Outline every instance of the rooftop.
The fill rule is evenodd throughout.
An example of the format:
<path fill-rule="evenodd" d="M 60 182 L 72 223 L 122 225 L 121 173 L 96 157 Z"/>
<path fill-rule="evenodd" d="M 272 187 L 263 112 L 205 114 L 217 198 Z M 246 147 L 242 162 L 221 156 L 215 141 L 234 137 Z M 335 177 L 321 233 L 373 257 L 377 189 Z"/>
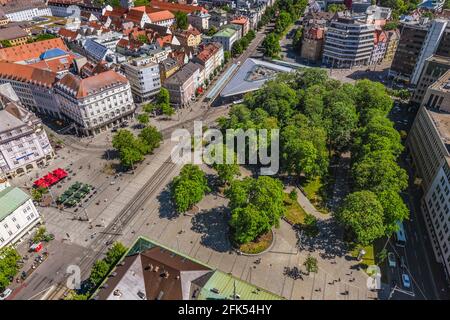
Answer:
<path fill-rule="evenodd" d="M 127 84 L 128 80 L 124 77 L 113 70 L 109 70 L 87 78 L 82 79 L 79 77 L 69 73 L 65 75 L 62 79 L 58 81 L 56 85 L 57 87 L 65 89 L 69 91 L 71 95 L 77 98 L 83 98 L 93 94 L 95 94 L 118 84 Z"/>
<path fill-rule="evenodd" d="M 450 114 L 448 113 L 441 112 L 437 111 L 427 108 L 427 111 L 433 121 L 433 122 L 437 129 L 440 137 L 449 152 L 450 152 Z"/>
<path fill-rule="evenodd" d="M 0 62 L 0 77 L 4 79 L 11 79 L 15 80 L 29 83 L 33 83 L 39 85 L 48 87 L 52 87 L 56 79 L 56 73 L 50 71 L 37 68 L 32 66 L 13 63 L 7 62 Z"/>
<path fill-rule="evenodd" d="M 228 26 L 228 27 L 225 28 L 219 31 L 215 34 L 214 33 L 213 37 L 226 37 L 228 38 L 233 36 L 236 32 L 236 30 Z"/>
<path fill-rule="evenodd" d="M 232 299 L 235 291 L 241 299 L 266 300 L 282 299 L 281 297 L 261 289 L 221 271 L 215 270 L 203 263 L 183 254 L 140 236 L 122 260 L 116 266 L 94 296 L 94 299 L 105 300 L 109 299 L 120 300 L 181 300 Z"/>
<path fill-rule="evenodd" d="M 27 37 L 28 35 L 23 29 L 18 26 L 14 26 L 10 27 L 0 28 L 0 41 L 3 40 L 13 40 L 19 38 Z"/>
<path fill-rule="evenodd" d="M 0 192 L 0 221 L 4 220 L 8 216 L 28 200 L 30 199 L 30 196 L 23 191 L 19 188 L 15 187 L 8 187 Z"/>
<path fill-rule="evenodd" d="M 290 72 L 294 70 L 291 68 L 282 66 L 272 63 L 256 59 L 248 58 L 241 66 L 236 74 L 226 86 L 220 94 L 222 97 L 226 97 L 257 90 L 267 81 L 274 78 L 279 72 Z"/>
<path fill-rule="evenodd" d="M 69 50 L 61 38 L 53 38 L 55 39 L 50 39 L 31 43 L 7 48 L 0 49 L 0 61 L 16 62 L 37 59 L 44 52 L 51 49 L 58 48 L 62 50 L 67 52 Z"/>

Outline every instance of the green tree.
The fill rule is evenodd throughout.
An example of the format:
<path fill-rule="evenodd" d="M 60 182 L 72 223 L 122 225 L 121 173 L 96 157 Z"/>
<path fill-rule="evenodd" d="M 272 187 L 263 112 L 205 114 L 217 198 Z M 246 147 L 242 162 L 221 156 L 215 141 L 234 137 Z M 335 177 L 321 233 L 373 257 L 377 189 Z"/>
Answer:
<path fill-rule="evenodd" d="M 40 226 L 33 237 L 33 242 L 36 243 L 37 243 L 43 240 L 46 232 L 46 228 L 44 226 Z"/>
<path fill-rule="evenodd" d="M 297 201 L 297 197 L 298 195 L 296 190 L 294 188 L 289 194 L 289 198 L 293 201 Z"/>
<path fill-rule="evenodd" d="M 169 92 L 166 88 L 162 87 L 161 87 L 160 91 L 157 95 L 156 98 L 157 104 L 161 105 L 164 104 L 169 104 L 170 102 L 170 97 Z"/>
<path fill-rule="evenodd" d="M 233 44 L 232 49 L 231 51 L 234 56 L 236 56 L 242 54 L 243 50 L 244 50 L 242 46 L 241 41 L 235 41 Z"/>
<path fill-rule="evenodd" d="M 158 108 L 158 106 L 156 104 L 148 103 L 143 106 L 143 108 L 144 112 L 149 113 L 154 113 Z"/>
<path fill-rule="evenodd" d="M 283 11 L 281 11 L 276 21 L 275 26 L 275 33 L 280 34 L 282 34 L 288 27 L 292 22 L 292 18 L 289 12 Z"/>
<path fill-rule="evenodd" d="M 116 265 L 116 264 L 125 253 L 126 253 L 127 249 L 123 244 L 119 242 L 115 242 L 111 248 L 107 251 L 105 260 L 111 267 Z"/>
<path fill-rule="evenodd" d="M 123 148 L 128 147 L 134 145 L 135 141 L 135 137 L 131 131 L 125 129 L 121 129 L 113 136 L 112 143 L 113 147 L 120 152 Z"/>
<path fill-rule="evenodd" d="M 356 109 L 353 103 L 348 103 L 337 101 L 328 109 L 328 116 L 331 121 L 331 124 L 329 132 L 329 138 L 331 146 L 335 149 L 340 151 L 348 149 L 350 146 L 351 140 L 355 131 L 357 127 L 358 121 L 358 114 L 356 113 Z"/>
<path fill-rule="evenodd" d="M 110 265 L 104 260 L 99 260 L 95 262 L 93 266 L 90 274 L 89 281 L 96 287 L 100 284 L 107 275 L 110 269 Z"/>
<path fill-rule="evenodd" d="M 185 30 L 187 29 L 189 25 L 187 15 L 186 13 L 179 11 L 177 11 L 176 13 L 175 11 L 176 28 L 178 29 Z"/>
<path fill-rule="evenodd" d="M 135 164 L 138 162 L 142 161 L 144 158 L 143 154 L 137 149 L 136 149 L 131 146 L 132 147 L 126 147 L 120 150 L 120 159 L 122 164 L 126 167 L 131 168 L 133 169 Z"/>
<path fill-rule="evenodd" d="M 350 194 L 345 198 L 344 203 L 337 215 L 337 219 L 345 226 L 347 231 L 350 232 L 356 243 L 363 245 L 368 245 L 385 234 L 385 230 L 383 212 L 383 208 L 374 193 L 370 191 L 359 191 Z"/>
<path fill-rule="evenodd" d="M 232 181 L 229 188 L 225 191 L 225 195 L 230 199 L 230 207 L 232 210 L 232 217 L 230 224 L 233 231 L 234 239 L 239 243 L 246 243 L 241 240 L 250 241 L 255 239 L 260 235 L 269 231 L 272 226 L 279 227 L 279 221 L 285 213 L 283 186 L 279 180 L 266 176 L 261 176 L 256 179 L 250 178 L 246 178 L 243 180 L 236 180 Z M 249 222 L 248 219 L 256 216 L 256 222 Z"/>
<path fill-rule="evenodd" d="M 267 35 L 264 40 L 262 44 L 262 45 L 264 49 L 264 55 L 268 57 L 275 57 L 280 53 L 281 49 L 281 47 L 279 43 L 279 39 L 277 35 L 276 34 L 272 32 Z"/>
<path fill-rule="evenodd" d="M 402 221 L 409 218 L 409 210 L 403 200 L 398 193 L 392 190 L 385 190 L 378 194 L 378 198 L 384 210 L 384 222 L 386 235 L 390 235 L 398 229 L 397 221 Z"/>
<path fill-rule="evenodd" d="M 136 7 L 140 6 L 144 6 L 149 5 L 150 1 L 151 0 L 134 0 L 134 6 Z"/>
<path fill-rule="evenodd" d="M 361 190 L 370 190 L 377 193 L 387 190 L 392 190 L 396 192 L 400 192 L 406 188 L 408 183 L 408 177 L 406 171 L 398 166 L 393 156 L 384 151 L 375 151 L 364 156 L 361 160 L 353 165 L 352 169 L 352 173 L 356 189 Z"/>
<path fill-rule="evenodd" d="M 222 153 L 223 159 L 222 163 L 218 163 L 214 162 L 212 166 L 217 172 L 219 180 L 222 185 L 228 185 L 233 181 L 235 177 L 240 175 L 240 171 L 239 166 L 237 163 L 237 156 L 233 150 L 229 150 L 225 145 L 222 145 L 223 150 Z M 233 159 L 232 163 L 227 163 L 226 159 L 228 153 L 233 153 Z"/>
<path fill-rule="evenodd" d="M 172 198 L 175 204 L 177 212 L 186 212 L 195 204 L 199 202 L 210 189 L 209 189 L 205 175 L 197 165 L 187 164 L 182 169 L 179 176 L 174 178 L 171 185 L 171 190 Z"/>
<path fill-rule="evenodd" d="M 297 28 L 294 34 L 293 39 L 293 47 L 298 51 L 300 51 L 302 42 L 303 29 L 304 28 L 301 27 Z"/>
<path fill-rule="evenodd" d="M 224 62 L 227 63 L 231 57 L 231 53 L 228 51 L 224 51 Z"/>
<path fill-rule="evenodd" d="M 308 274 L 311 273 L 317 273 L 318 271 L 318 262 L 316 258 L 311 256 L 309 253 L 306 259 L 303 264 L 305 267 Z"/>
<path fill-rule="evenodd" d="M 141 34 L 137 36 L 137 40 L 141 42 L 141 43 L 148 44 L 149 42 L 149 41 L 146 35 Z"/>
<path fill-rule="evenodd" d="M 4 48 L 12 47 L 12 45 L 10 41 L 8 40 L 1 40 L 0 43 L 1 47 Z"/>
<path fill-rule="evenodd" d="M 159 147 L 161 141 L 162 141 L 163 137 L 161 133 L 153 126 L 146 126 L 139 134 L 139 138 L 141 138 L 144 143 L 149 147 L 150 152 Z"/>
<path fill-rule="evenodd" d="M 175 109 L 169 104 L 162 104 L 162 108 L 161 109 L 163 114 L 169 117 L 175 114 Z"/>
<path fill-rule="evenodd" d="M 18 261 L 22 258 L 19 254 L 16 249 L 11 246 L 6 246 L 0 249 L 0 291 L 2 292 L 10 283 L 12 279 L 17 273 L 19 270 Z"/>
<path fill-rule="evenodd" d="M 327 11 L 330 12 L 334 13 L 341 12 L 346 10 L 346 6 L 343 4 L 332 4 L 328 6 Z"/>
<path fill-rule="evenodd" d="M 396 21 L 390 21 L 388 22 L 384 25 L 383 30 L 387 31 L 392 30 L 394 30 L 398 28 L 398 22 Z"/>
<path fill-rule="evenodd" d="M 271 226 L 268 220 L 268 217 L 259 210 L 254 206 L 254 205 L 250 204 L 244 207 L 239 207 L 233 210 L 229 224 L 233 231 L 234 239 L 236 242 L 241 244 L 250 242 L 254 240 L 257 236 L 265 233 L 269 231 Z"/>
<path fill-rule="evenodd" d="M 212 26 L 206 33 L 207 36 L 212 36 L 216 33 L 217 33 L 218 30 L 217 29 L 215 26 Z"/>
<path fill-rule="evenodd" d="M 147 114 L 143 113 L 137 116 L 137 119 L 140 124 L 144 126 L 149 123 L 149 116 Z"/>

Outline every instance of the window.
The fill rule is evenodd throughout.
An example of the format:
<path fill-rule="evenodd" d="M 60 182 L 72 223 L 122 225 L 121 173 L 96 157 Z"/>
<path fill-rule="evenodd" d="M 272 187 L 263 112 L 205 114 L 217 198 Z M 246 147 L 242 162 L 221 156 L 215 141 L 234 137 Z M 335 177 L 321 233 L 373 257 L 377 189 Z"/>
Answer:
<path fill-rule="evenodd" d="M 4 223 L 6 224 L 3 225 L 6 230 L 8 228 L 8 224 Z"/>
<path fill-rule="evenodd" d="M 13 222 L 16 222 L 16 218 L 14 216 L 12 219 Z"/>
<path fill-rule="evenodd" d="M 9 237 L 10 236 L 14 233 L 13 232 L 9 230 L 8 233 Z"/>
<path fill-rule="evenodd" d="M 19 229 L 20 229 L 20 225 L 18 224 L 16 224 L 16 228 Z"/>
<path fill-rule="evenodd" d="M 5 241 L 4 238 L 0 237 L 0 243 L 3 243 Z"/>

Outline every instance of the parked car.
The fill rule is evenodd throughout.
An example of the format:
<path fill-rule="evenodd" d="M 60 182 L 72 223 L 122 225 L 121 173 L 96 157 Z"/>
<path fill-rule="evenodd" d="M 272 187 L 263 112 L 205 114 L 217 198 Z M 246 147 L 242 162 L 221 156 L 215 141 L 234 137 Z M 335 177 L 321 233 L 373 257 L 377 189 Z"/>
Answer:
<path fill-rule="evenodd" d="M 402 255 L 400 260 L 401 264 L 401 267 L 404 268 L 406 267 L 405 261 L 403 256 Z"/>
<path fill-rule="evenodd" d="M 12 291 L 11 289 L 7 288 L 0 294 L 0 300 L 6 300 L 7 297 L 11 295 Z"/>
<path fill-rule="evenodd" d="M 389 267 L 395 268 L 396 266 L 396 261 L 395 254 L 393 252 L 389 252 L 388 255 L 388 259 Z"/>
<path fill-rule="evenodd" d="M 402 278 L 403 286 L 406 288 L 410 288 L 411 286 L 411 284 L 409 276 L 406 274 L 402 274 Z"/>

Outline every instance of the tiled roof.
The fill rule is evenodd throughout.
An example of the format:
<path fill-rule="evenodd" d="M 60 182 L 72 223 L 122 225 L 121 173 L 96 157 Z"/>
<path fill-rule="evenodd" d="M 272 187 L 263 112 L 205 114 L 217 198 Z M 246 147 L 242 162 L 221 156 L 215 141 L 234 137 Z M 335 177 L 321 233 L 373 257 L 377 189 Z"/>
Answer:
<path fill-rule="evenodd" d="M 204 8 L 200 6 L 185 5 L 176 3 L 172 3 L 154 0 L 150 2 L 149 6 L 146 6 L 146 12 L 154 12 L 155 9 L 160 10 L 168 10 L 174 13 L 178 11 L 186 13 L 191 13 L 197 11 L 199 11 L 207 13 L 208 11 Z"/>
<path fill-rule="evenodd" d="M 240 17 L 240 18 L 235 19 L 231 21 L 231 23 L 236 24 L 244 25 L 245 24 L 248 22 L 248 18 L 244 17 Z"/>
<path fill-rule="evenodd" d="M 140 10 L 137 10 L 133 8 L 133 9 L 130 10 L 126 16 L 126 21 L 132 21 L 136 23 L 140 23 L 142 19 L 145 12 Z"/>
<path fill-rule="evenodd" d="M 40 69 L 27 65 L 5 62 L 0 62 L 0 77 L 4 79 L 13 79 L 19 81 L 41 85 L 41 86 L 52 87 L 56 79 L 56 73 L 46 70 Z"/>
<path fill-rule="evenodd" d="M 150 17 L 151 22 L 158 22 L 168 20 L 176 18 L 175 17 L 170 11 L 166 10 L 156 12 L 148 13 L 149 19 Z"/>
<path fill-rule="evenodd" d="M 72 74 L 66 74 L 62 79 L 58 81 L 56 85 L 57 87 L 69 90 L 72 95 L 77 98 L 82 98 L 102 91 L 117 84 L 127 84 L 128 80 L 116 72 L 111 70 L 109 70 L 93 76 L 83 79 L 79 77 Z"/>
<path fill-rule="evenodd" d="M 22 45 L 6 48 L 0 49 L 0 61 L 16 62 L 19 61 L 34 59 L 38 58 L 42 53 L 50 49 L 59 48 L 65 51 L 69 51 L 69 50 L 61 38 L 55 38 L 53 39 L 45 40 Z"/>
<path fill-rule="evenodd" d="M 166 83 L 170 84 L 183 85 L 188 79 L 192 77 L 195 72 L 199 69 L 200 69 L 200 65 L 191 61 L 185 65 L 178 71 L 166 80 Z"/>
<path fill-rule="evenodd" d="M 206 45 L 205 45 L 203 49 L 196 57 L 198 59 L 202 61 L 202 62 L 206 62 L 207 61 L 219 51 L 221 47 L 221 44 L 217 43 L 210 43 Z"/>
<path fill-rule="evenodd" d="M 20 189 L 16 187 L 8 187 L 1 191 L 0 192 L 0 221 L 1 221 L 23 204 L 31 197 Z"/>
<path fill-rule="evenodd" d="M 23 29 L 18 26 L 11 26 L 13 27 L 0 28 L 0 41 L 3 40 L 11 40 L 19 38 L 27 37 L 28 35 Z"/>
<path fill-rule="evenodd" d="M 65 28 L 61 28 L 58 32 L 58 35 L 64 38 L 66 38 L 70 40 L 74 40 L 77 36 L 79 34 L 75 31 L 70 30 Z"/>

